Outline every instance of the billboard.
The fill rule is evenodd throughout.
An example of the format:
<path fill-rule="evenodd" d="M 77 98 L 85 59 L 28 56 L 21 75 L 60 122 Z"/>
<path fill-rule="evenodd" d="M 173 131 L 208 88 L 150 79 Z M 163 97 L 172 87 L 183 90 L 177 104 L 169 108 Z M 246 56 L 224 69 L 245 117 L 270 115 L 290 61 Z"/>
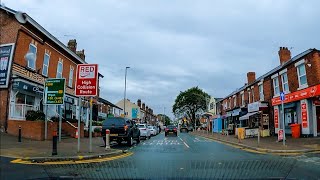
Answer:
<path fill-rule="evenodd" d="M 4 45 L 0 45 L 0 88 L 8 88 L 9 78 L 11 72 L 12 56 L 13 56 L 14 44 L 2 44 Z"/>
<path fill-rule="evenodd" d="M 76 80 L 75 91 L 75 95 L 78 96 L 97 96 L 98 86 L 98 65 L 96 64 L 78 64 L 77 67 Z"/>

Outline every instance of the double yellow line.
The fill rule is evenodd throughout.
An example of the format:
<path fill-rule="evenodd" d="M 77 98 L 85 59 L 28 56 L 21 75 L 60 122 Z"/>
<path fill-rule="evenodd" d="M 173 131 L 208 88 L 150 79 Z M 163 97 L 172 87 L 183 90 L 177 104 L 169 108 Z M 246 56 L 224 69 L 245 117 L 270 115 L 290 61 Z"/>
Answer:
<path fill-rule="evenodd" d="M 127 157 L 132 155 L 134 153 L 130 152 L 128 152 L 123 154 L 111 157 L 97 158 L 93 159 L 81 160 L 77 160 L 59 161 L 53 161 L 40 163 L 28 161 L 29 160 L 18 159 L 12 160 L 11 163 L 22 164 L 42 165 L 54 165 L 61 164 L 59 165 L 68 164 L 77 164 L 94 163 L 100 163 L 102 162 L 115 160 Z M 79 159 L 81 159 L 80 157 Z"/>

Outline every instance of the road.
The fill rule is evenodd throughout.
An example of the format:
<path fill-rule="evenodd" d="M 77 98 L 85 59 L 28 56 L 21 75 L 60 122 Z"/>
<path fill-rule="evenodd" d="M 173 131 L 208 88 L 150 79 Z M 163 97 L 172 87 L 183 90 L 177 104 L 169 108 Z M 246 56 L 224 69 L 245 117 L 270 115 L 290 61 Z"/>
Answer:
<path fill-rule="evenodd" d="M 178 137 L 171 136 L 167 137 L 162 133 L 128 149 L 135 154 L 131 156 L 121 159 L 99 163 L 83 164 L 55 165 L 28 165 L 10 164 L 8 158 L 1 158 L 1 179 L 20 179 L 24 176 L 24 179 L 33 178 L 62 177 L 109 179 L 202 179 L 234 179 L 249 178 L 253 179 L 264 178 L 279 178 L 318 179 L 320 174 L 320 154 L 312 154 L 290 157 L 284 157 L 273 155 L 251 153 L 232 147 L 199 137 L 184 133 L 178 134 Z M 114 145 L 113 148 L 120 148 L 125 149 L 125 146 Z"/>

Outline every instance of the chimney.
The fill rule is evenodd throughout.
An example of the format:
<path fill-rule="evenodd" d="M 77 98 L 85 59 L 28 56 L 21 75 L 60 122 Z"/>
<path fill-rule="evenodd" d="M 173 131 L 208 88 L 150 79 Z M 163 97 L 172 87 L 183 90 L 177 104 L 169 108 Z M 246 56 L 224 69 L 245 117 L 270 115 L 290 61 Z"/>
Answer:
<path fill-rule="evenodd" d="M 141 100 L 139 98 L 137 101 L 137 105 L 141 108 Z"/>
<path fill-rule="evenodd" d="M 247 80 L 248 84 L 249 84 L 253 83 L 256 79 L 255 74 L 255 72 L 248 72 L 247 75 Z"/>
<path fill-rule="evenodd" d="M 142 103 L 142 109 L 145 110 L 145 103 Z"/>
<path fill-rule="evenodd" d="M 70 40 L 69 40 L 68 44 L 67 44 L 69 49 L 75 53 L 76 53 L 77 46 L 76 39 L 72 39 Z"/>
<path fill-rule="evenodd" d="M 280 62 L 281 66 L 282 65 L 291 59 L 291 54 L 290 50 L 286 47 L 280 47 L 280 50 L 278 51 Z"/>
<path fill-rule="evenodd" d="M 83 49 L 79 51 L 76 51 L 76 53 L 81 59 L 85 61 L 85 56 L 84 49 Z"/>
<path fill-rule="evenodd" d="M 145 110 L 146 110 L 147 113 L 149 110 L 149 109 L 147 105 Z"/>

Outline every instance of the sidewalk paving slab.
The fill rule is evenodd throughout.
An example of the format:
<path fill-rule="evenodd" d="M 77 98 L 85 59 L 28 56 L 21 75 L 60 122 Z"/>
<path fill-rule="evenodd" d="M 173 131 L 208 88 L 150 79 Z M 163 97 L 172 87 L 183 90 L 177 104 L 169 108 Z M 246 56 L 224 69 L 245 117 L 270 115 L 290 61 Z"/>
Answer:
<path fill-rule="evenodd" d="M 26 139 L 22 138 L 22 142 L 18 142 L 18 137 L 13 136 L 6 133 L 0 132 L 0 156 L 15 158 L 18 158 L 23 160 L 44 162 L 45 161 L 55 161 L 78 160 L 82 160 L 114 156 L 124 153 L 123 150 L 111 149 L 105 150 L 104 143 L 101 137 L 92 138 L 92 152 L 89 152 L 89 138 L 81 138 L 80 152 L 77 152 L 77 146 L 78 140 L 74 138 L 61 139 L 61 142 L 58 142 L 58 148 L 57 150 L 58 154 L 53 156 L 52 153 L 52 140 L 45 141 L 41 141 Z"/>
<path fill-rule="evenodd" d="M 228 144 L 239 146 L 245 148 L 250 149 L 261 152 L 270 153 L 303 153 L 316 152 L 320 151 L 320 139 L 319 137 L 309 138 L 301 138 L 295 139 L 287 136 L 286 145 L 287 146 L 283 146 L 282 142 L 277 142 L 277 137 L 262 137 L 260 138 L 260 142 L 258 145 L 258 139 L 257 137 L 253 138 L 249 138 L 241 140 L 239 140 L 233 135 L 226 136 L 218 133 L 214 133 L 210 132 L 211 133 L 203 132 L 192 132 L 192 134 L 204 137 L 218 141 Z"/>

